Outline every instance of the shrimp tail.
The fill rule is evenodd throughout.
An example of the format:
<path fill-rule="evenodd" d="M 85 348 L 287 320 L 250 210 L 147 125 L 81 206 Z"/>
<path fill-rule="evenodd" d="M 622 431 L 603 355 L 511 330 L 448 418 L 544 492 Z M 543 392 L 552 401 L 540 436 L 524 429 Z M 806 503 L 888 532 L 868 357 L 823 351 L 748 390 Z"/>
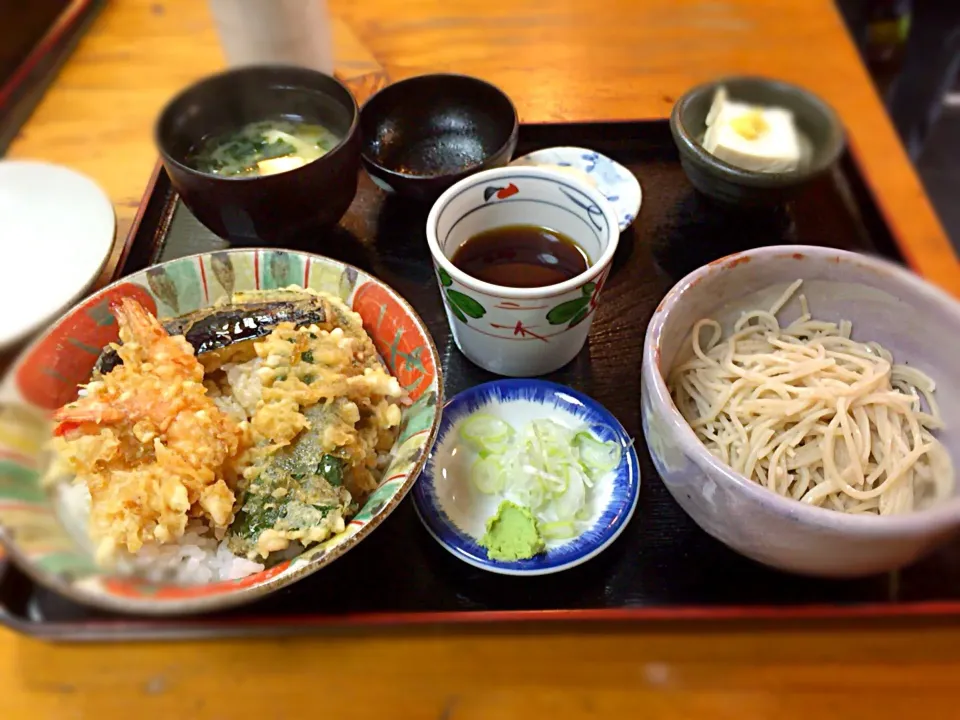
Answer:
<path fill-rule="evenodd" d="M 54 414 L 54 420 L 57 424 L 54 431 L 54 435 L 61 436 L 85 424 L 90 423 L 99 425 L 105 423 L 114 423 L 123 419 L 125 413 L 103 402 L 85 402 L 81 399 L 76 402 L 63 407 Z"/>
<path fill-rule="evenodd" d="M 145 346 L 149 345 L 160 339 L 168 337 L 168 334 L 157 318 L 147 311 L 142 305 L 132 298 L 124 297 L 112 310 L 119 324 L 121 331 Z"/>

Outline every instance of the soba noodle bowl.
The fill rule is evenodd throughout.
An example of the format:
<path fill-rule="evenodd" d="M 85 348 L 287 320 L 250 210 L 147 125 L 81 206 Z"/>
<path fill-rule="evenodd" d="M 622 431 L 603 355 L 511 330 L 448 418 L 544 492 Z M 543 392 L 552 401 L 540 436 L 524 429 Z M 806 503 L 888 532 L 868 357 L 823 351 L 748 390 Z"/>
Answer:
<path fill-rule="evenodd" d="M 843 512 L 891 515 L 925 508 L 953 494 L 954 474 L 951 458 L 932 432 L 942 427 L 931 378 L 916 369 L 894 363 L 890 352 L 874 342 L 852 340 L 850 321 L 830 322 L 812 319 L 806 298 L 800 294 L 801 317 L 782 328 L 777 316 L 802 285 L 797 279 L 769 309 L 744 312 L 726 338 L 718 321 L 704 318 L 694 325 L 691 343 L 669 376 L 668 385 L 678 409 L 710 452 L 743 476 L 787 498 Z"/>

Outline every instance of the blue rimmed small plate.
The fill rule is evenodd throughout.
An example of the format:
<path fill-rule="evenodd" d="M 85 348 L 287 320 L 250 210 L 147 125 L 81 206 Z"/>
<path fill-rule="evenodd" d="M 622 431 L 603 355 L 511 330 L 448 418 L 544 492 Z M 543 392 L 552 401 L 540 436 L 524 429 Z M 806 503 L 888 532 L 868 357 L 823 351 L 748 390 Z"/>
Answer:
<path fill-rule="evenodd" d="M 557 572 L 583 563 L 599 554 L 617 538 L 630 520 L 637 504 L 641 479 L 638 461 L 631 439 L 616 418 L 596 401 L 568 387 L 540 380 L 510 379 L 486 383 L 459 393 L 445 406 L 437 440 L 419 480 L 413 490 L 415 508 L 426 529 L 445 549 L 470 565 L 496 573 L 512 575 L 539 575 Z M 470 483 L 469 470 L 474 455 L 459 443 L 459 427 L 466 418 L 480 409 L 508 422 L 517 429 L 535 419 L 547 418 L 573 428 L 586 426 L 602 441 L 615 441 L 624 448 L 619 466 L 598 480 L 591 492 L 591 515 L 582 534 L 570 540 L 548 542 L 546 552 L 527 560 L 508 562 L 492 560 L 479 544 L 487 519 L 495 513 L 502 497 L 482 494 Z"/>
<path fill-rule="evenodd" d="M 623 231 L 631 225 L 638 215 L 642 200 L 642 191 L 638 180 L 630 170 L 608 157 L 593 150 L 577 147 L 552 147 L 529 153 L 513 160 L 510 165 L 565 168 L 574 172 L 596 187 L 599 192 L 605 196 L 614 209 L 620 230 Z"/>

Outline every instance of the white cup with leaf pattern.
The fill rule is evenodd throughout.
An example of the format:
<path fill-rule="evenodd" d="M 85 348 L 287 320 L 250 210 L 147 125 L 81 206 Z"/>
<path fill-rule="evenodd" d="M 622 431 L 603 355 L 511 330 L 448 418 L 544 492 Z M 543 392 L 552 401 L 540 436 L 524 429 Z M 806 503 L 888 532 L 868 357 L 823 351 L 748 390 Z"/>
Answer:
<path fill-rule="evenodd" d="M 618 221 L 612 207 L 595 188 L 568 174 L 550 169 L 527 167 L 507 167 L 480 172 L 453 185 L 435 203 L 427 219 L 427 237 L 446 313 L 456 344 L 466 357 L 479 366 L 500 375 L 524 377 L 546 374 L 564 366 L 577 355 L 585 343 L 601 291 L 606 280 L 619 239 Z M 573 240 L 588 257 L 588 267 L 583 273 L 561 283 L 536 288 L 521 288 L 496 285 L 474 278 L 455 266 L 450 259 L 467 240 L 484 231 L 514 225 L 534 225 L 558 232 Z"/>

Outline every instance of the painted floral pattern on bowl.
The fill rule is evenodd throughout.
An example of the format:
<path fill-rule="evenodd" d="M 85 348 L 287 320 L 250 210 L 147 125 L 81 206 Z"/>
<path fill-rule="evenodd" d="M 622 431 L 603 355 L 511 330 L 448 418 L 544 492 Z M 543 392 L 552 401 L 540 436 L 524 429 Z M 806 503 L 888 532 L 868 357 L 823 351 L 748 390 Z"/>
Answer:
<path fill-rule="evenodd" d="M 0 387 L 0 539 L 14 560 L 35 580 L 78 601 L 118 611 L 158 614 L 180 614 L 218 609 L 250 601 L 310 574 L 345 553 L 378 525 L 411 488 L 422 467 L 437 431 L 442 401 L 439 355 L 423 322 L 397 292 L 358 269 L 324 257 L 277 250 L 233 250 L 181 258 L 126 277 L 80 303 L 20 356 Z M 294 284 L 337 295 L 358 313 L 387 365 L 409 394 L 412 403 L 404 409 L 400 433 L 380 485 L 341 534 L 308 549 L 299 556 L 242 579 L 197 586 L 158 585 L 101 573 L 84 549 L 76 545 L 58 518 L 55 504 L 40 486 L 51 411 L 76 397 L 77 385 L 86 381 L 103 346 L 117 339 L 118 328 L 109 307 L 121 298 L 132 297 L 162 318 L 209 306 L 236 291 L 285 287 Z"/>

